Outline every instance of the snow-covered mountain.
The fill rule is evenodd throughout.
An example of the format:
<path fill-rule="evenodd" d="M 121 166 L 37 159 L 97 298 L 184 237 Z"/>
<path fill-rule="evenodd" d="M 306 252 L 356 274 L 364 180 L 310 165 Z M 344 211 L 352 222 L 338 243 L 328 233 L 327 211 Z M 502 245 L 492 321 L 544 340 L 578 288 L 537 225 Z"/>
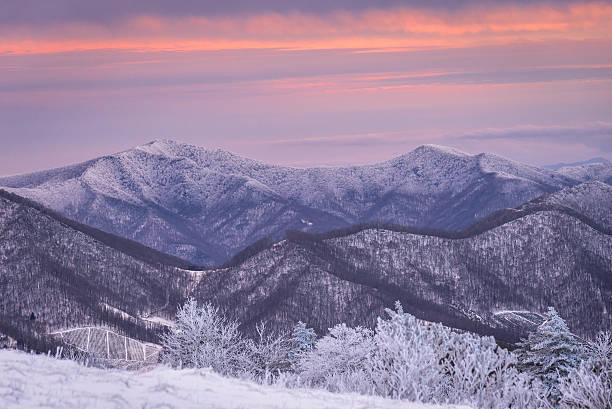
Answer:
<path fill-rule="evenodd" d="M 602 157 L 597 157 L 578 162 L 568 163 L 560 163 L 549 165 L 545 165 L 541 167 L 553 170 L 557 170 L 564 167 L 572 167 L 588 165 L 592 164 L 605 163 L 611 162 Z"/>
<path fill-rule="evenodd" d="M 582 335 L 589 335 L 612 326 L 612 230 L 576 210 L 554 202 L 571 202 L 572 195 L 577 198 L 586 191 L 597 191 L 598 185 L 590 184 L 547 199 L 553 203 L 535 201 L 518 209 L 500 211 L 460 232 L 431 231 L 387 225 L 364 225 L 322 234 L 290 232 L 285 240 L 251 253 L 249 257 L 221 269 L 208 271 L 193 293 L 197 300 L 210 301 L 223 306 L 247 325 L 253 325 L 262 318 L 285 328 L 300 319 L 321 332 L 339 322 L 355 325 L 373 325 L 383 308 L 391 306 L 395 300 L 400 300 L 406 310 L 420 318 L 484 334 L 492 334 L 512 343 L 522 334 L 514 320 L 508 320 L 506 312 L 544 312 L 549 305 L 557 308 L 573 330 Z M 612 210 L 612 201 L 608 198 L 604 205 Z"/>
<path fill-rule="evenodd" d="M 149 314 L 173 316 L 177 305 L 183 302 L 186 293 L 197 274 L 178 267 L 183 262 L 133 242 L 75 223 L 12 194 L 0 191 L 0 335 L 8 336 L 15 342 L 21 341 L 33 348 L 39 348 L 48 341 L 42 336 L 51 332 L 90 325 L 112 328 L 124 334 L 140 340 L 156 341 L 155 325 L 141 318 Z"/>
<path fill-rule="evenodd" d="M 612 186 L 598 181 L 593 182 L 586 182 L 571 188 L 567 188 L 548 195 L 544 195 L 520 207 L 527 208 L 531 206 L 545 204 L 563 206 L 574 210 L 586 216 L 606 228 L 612 230 Z"/>
<path fill-rule="evenodd" d="M 602 163 L 594 163 L 577 166 L 571 166 L 559 168 L 556 172 L 567 177 L 583 182 L 592 181 L 601 181 L 612 185 L 612 163 L 608 162 L 604 162 Z"/>
<path fill-rule="evenodd" d="M 244 322 L 247 333 L 258 320 L 267 319 L 271 325 L 286 330 L 302 319 L 321 333 L 334 324 L 372 325 L 376 316 L 399 299 L 408 311 L 420 318 L 513 341 L 537 318 L 537 314 L 553 304 L 576 331 L 584 335 L 611 326 L 612 296 L 612 231 L 607 210 L 612 209 L 611 187 L 594 181 L 538 198 L 515 209 L 499 210 L 461 231 L 443 231 L 378 223 L 363 224 L 325 233 L 288 232 L 285 241 L 262 240 L 237 255 L 222 268 L 191 272 L 187 262 L 73 221 L 14 194 L 0 191 L 0 333 L 32 344 L 38 342 L 41 334 L 89 326 L 103 326 L 143 341 L 155 341 L 155 319 L 172 317 L 176 307 L 191 294 L 201 302 L 216 303 Z"/>
<path fill-rule="evenodd" d="M 517 206 L 544 193 L 549 193 L 577 184 L 576 177 L 519 163 L 491 154 L 470 155 L 450 148 L 430 145 L 422 146 L 407 154 L 375 165 L 332 168 L 295 168 L 269 165 L 219 150 L 209 150 L 168 140 L 159 140 L 130 150 L 59 169 L 0 179 L 0 187 L 39 202 L 70 218 L 202 265 L 220 264 L 241 249 L 263 237 L 281 238 L 287 229 L 318 232 L 369 221 L 383 221 L 397 224 L 454 230 L 463 228 L 495 210 Z"/>

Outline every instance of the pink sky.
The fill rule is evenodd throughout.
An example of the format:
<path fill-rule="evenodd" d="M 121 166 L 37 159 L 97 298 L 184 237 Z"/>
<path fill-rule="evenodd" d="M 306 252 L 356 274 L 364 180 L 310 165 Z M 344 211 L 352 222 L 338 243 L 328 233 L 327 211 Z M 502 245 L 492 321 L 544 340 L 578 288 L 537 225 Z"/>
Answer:
<path fill-rule="evenodd" d="M 0 109 L 1 175 L 20 173 L 68 164 L 128 148 L 157 138 L 171 138 L 211 148 L 221 148 L 273 163 L 300 165 L 370 163 L 399 155 L 423 143 L 450 145 L 469 152 L 489 151 L 534 164 L 580 160 L 595 156 L 612 157 L 612 3 L 606 2 L 542 2 L 462 1 L 461 6 L 445 7 L 444 2 L 390 2 L 384 7 L 367 4 L 326 9 L 300 5 L 290 9 L 272 4 L 245 12 L 200 8 L 173 10 L 160 0 L 126 11 L 110 0 L 106 11 L 83 9 L 63 0 L 65 9 L 14 9 L 7 9 L 0 20 Z"/>

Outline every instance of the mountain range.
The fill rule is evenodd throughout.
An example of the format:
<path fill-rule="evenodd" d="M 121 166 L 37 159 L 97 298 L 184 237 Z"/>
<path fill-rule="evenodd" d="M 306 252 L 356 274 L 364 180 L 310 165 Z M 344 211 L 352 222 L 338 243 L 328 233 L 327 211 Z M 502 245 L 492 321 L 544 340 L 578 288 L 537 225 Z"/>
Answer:
<path fill-rule="evenodd" d="M 219 150 L 209 150 L 168 140 L 160 140 L 126 151 L 63 168 L 0 179 L 0 187 L 43 204 L 69 218 L 200 265 L 219 265 L 244 248 L 264 237 L 279 239 L 290 229 L 312 232 L 321 232 L 366 222 L 384 222 L 410 226 L 459 231 L 496 210 L 515 207 L 543 194 L 552 193 L 584 181 L 597 180 L 612 183 L 612 164 L 600 163 L 552 171 L 523 164 L 487 153 L 472 155 L 450 148 L 431 145 L 422 146 L 405 155 L 374 165 L 344 167 L 295 168 L 269 165 Z"/>
<path fill-rule="evenodd" d="M 461 231 L 444 231 L 371 223 L 319 234 L 292 231 L 285 240 L 257 248 L 244 259 L 238 255 L 236 264 L 229 263 L 223 268 L 207 271 L 194 292 L 196 299 L 210 300 L 232 312 L 248 326 L 264 319 L 285 327 L 301 318 L 320 332 L 337 323 L 372 326 L 384 308 L 400 300 L 406 310 L 421 318 L 466 330 L 492 335 L 509 342 L 516 342 L 528 327 L 509 328 L 506 318 L 509 311 L 544 311 L 549 305 L 557 308 L 573 330 L 582 335 L 591 336 L 598 330 L 612 327 L 612 227 L 609 223 L 609 211 L 612 207 L 612 187 L 596 182 L 570 188 L 556 194 L 541 197 L 517 208 L 498 211 Z M 580 211 L 586 203 L 595 203 L 597 208 L 588 212 Z M 575 206 L 584 196 L 590 199 Z M 605 207 L 608 213 L 598 211 Z"/>
<path fill-rule="evenodd" d="M 541 167 L 553 170 L 557 170 L 561 168 L 568 167 L 580 167 L 586 165 L 603 163 L 604 164 L 609 163 L 609 161 L 602 157 L 597 157 L 586 160 L 577 162 L 567 163 L 560 163 L 549 165 L 545 165 Z"/>
<path fill-rule="evenodd" d="M 156 341 L 163 324 L 188 297 L 218 305 L 251 332 L 257 322 L 264 319 L 277 329 L 286 330 L 302 319 L 320 334 L 336 323 L 371 326 L 384 309 L 400 299 L 405 309 L 420 318 L 514 342 L 542 321 L 539 313 L 554 305 L 574 331 L 585 337 L 612 326 L 612 186 L 600 181 L 582 182 L 576 177 L 523 165 L 489 154 L 470 155 L 444 147 L 424 146 L 404 156 L 380 164 L 348 168 L 298 169 L 266 165 L 221 151 L 209 151 L 164 140 L 71 167 L 1 180 L 12 192 L 0 190 L 0 335 L 27 341 L 28 345 L 44 345 L 46 333 L 92 326 L 103 327 L 142 341 Z M 142 243 L 149 237 L 158 249 L 188 249 L 187 239 L 203 254 L 210 254 L 210 244 L 231 249 L 217 253 L 220 266 L 206 268 L 131 240 L 129 234 L 113 234 L 112 228 L 138 235 Z M 86 222 L 97 221 L 109 227 L 104 231 L 65 216 L 73 212 Z M 582 174 L 592 175 L 591 165 L 584 165 Z M 190 250 L 176 254 L 197 254 Z M 198 245 L 198 237 L 208 238 Z"/>
<path fill-rule="evenodd" d="M 578 334 L 589 336 L 600 329 L 612 327 L 612 226 L 605 208 L 612 208 L 612 187 L 599 182 L 590 182 L 537 198 L 517 208 L 497 211 L 461 231 L 445 231 L 377 223 L 362 224 L 324 233 L 287 232 L 285 240 L 260 240 L 227 262 L 224 267 L 189 271 L 189 264 L 133 242 L 79 224 L 16 195 L 0 191 L 0 299 L 0 332 L 14 339 L 44 340 L 44 334 L 92 325 L 106 327 L 142 341 L 155 341 L 165 319 L 171 318 L 177 306 L 190 296 L 202 303 L 212 302 L 243 323 L 243 329 L 249 333 L 261 319 L 269 322 L 277 329 L 286 330 L 301 319 L 321 333 L 336 323 L 372 326 L 384 308 L 400 300 L 408 311 L 425 320 L 441 322 L 452 327 L 496 336 L 499 341 L 515 342 L 541 321 L 538 312 L 553 304 Z"/>

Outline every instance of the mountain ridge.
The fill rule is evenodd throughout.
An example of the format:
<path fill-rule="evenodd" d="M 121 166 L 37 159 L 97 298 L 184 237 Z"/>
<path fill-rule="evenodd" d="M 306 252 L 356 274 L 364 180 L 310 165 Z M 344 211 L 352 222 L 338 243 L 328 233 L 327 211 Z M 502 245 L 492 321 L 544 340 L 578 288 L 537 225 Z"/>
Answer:
<path fill-rule="evenodd" d="M 196 272 L 163 263 L 176 261 L 174 257 L 160 258 L 156 250 L 105 242 L 107 234 L 69 220 L 27 199 L 0 190 L 0 278 L 0 289 L 7 304 L 0 304 L 0 332 L 33 336 L 29 331 L 61 328 L 99 322 L 146 341 L 155 336 L 141 317 L 156 312 L 168 317 L 189 294 L 202 302 L 213 302 L 243 322 L 247 333 L 258 320 L 267 320 L 279 329 L 286 330 L 298 320 L 306 321 L 320 332 L 339 322 L 371 326 L 376 316 L 399 299 L 407 310 L 422 319 L 495 337 L 504 342 L 514 343 L 529 329 L 498 315 L 497 311 L 541 311 L 554 304 L 580 334 L 589 334 L 596 328 L 612 324 L 612 304 L 612 269 L 612 232 L 601 209 L 612 208 L 612 187 L 599 182 L 590 182 L 537 198 L 514 209 L 501 210 L 458 232 L 371 223 L 322 233 L 287 230 L 284 240 L 261 239 L 221 266 Z M 28 320 L 29 311 L 35 312 L 37 321 Z M 146 258 L 138 251 L 148 251 Z"/>
<path fill-rule="evenodd" d="M 589 335 L 612 324 L 611 310 L 612 304 L 611 258 L 612 236 L 593 229 L 567 213 L 556 210 L 542 210 L 530 213 L 470 238 L 452 239 L 388 230 L 372 227 L 342 234 L 319 235 L 300 232 L 289 233 L 286 240 L 267 246 L 239 263 L 207 272 L 192 294 L 197 300 L 214 302 L 250 327 L 260 320 L 267 320 L 284 328 L 299 319 L 321 331 L 339 322 L 355 325 L 373 326 L 376 315 L 399 299 L 407 310 L 420 318 L 457 328 L 494 336 L 507 342 L 515 342 L 527 333 L 506 329 L 494 316 L 498 310 L 542 311 L 553 304 L 579 334 Z"/>
<path fill-rule="evenodd" d="M 596 157 L 581 161 L 569 163 L 564 163 L 562 162 L 554 164 L 541 166 L 541 167 L 552 170 L 556 170 L 565 167 L 573 167 L 587 165 L 597 163 L 609 163 L 609 160 L 602 157 Z"/>
<path fill-rule="evenodd" d="M 579 183 L 576 179 L 490 154 L 471 155 L 452 148 L 424 145 L 406 154 L 372 165 L 341 167 L 298 168 L 270 165 L 221 150 L 210 150 L 168 140 L 159 140 L 122 152 L 63 168 L 0 179 L 0 187 L 39 202 L 69 218 L 187 260 L 198 265 L 219 265 L 248 245 L 264 237 L 281 238 L 287 229 L 320 232 L 359 223 L 376 221 L 446 230 L 459 230 L 496 210 L 515 207 L 544 193 L 551 193 Z"/>
<path fill-rule="evenodd" d="M 612 235 L 612 215 L 608 212 L 596 212 L 594 217 L 589 216 L 592 210 L 593 202 L 587 202 L 590 207 L 578 206 L 571 196 L 585 192 L 601 200 L 600 192 L 607 194 L 600 203 L 602 208 L 609 210 L 612 206 L 612 186 L 599 182 L 586 182 L 575 187 L 564 189 L 555 193 L 538 197 L 516 208 L 498 210 L 467 227 L 459 231 L 423 228 L 380 222 L 368 222 L 319 233 L 307 233 L 294 230 L 287 230 L 284 241 L 291 237 L 309 237 L 313 239 L 323 239 L 336 238 L 358 233 L 365 230 L 380 229 L 401 233 L 407 233 L 456 240 L 474 237 L 513 221 L 540 212 L 555 211 L 576 219 L 603 234 Z M 231 266 L 236 266 L 258 253 L 279 243 L 271 238 L 266 237 L 261 239 L 237 253 L 224 264 L 207 268 L 212 269 L 227 268 Z M 569 197 L 570 203 L 564 203 Z"/>

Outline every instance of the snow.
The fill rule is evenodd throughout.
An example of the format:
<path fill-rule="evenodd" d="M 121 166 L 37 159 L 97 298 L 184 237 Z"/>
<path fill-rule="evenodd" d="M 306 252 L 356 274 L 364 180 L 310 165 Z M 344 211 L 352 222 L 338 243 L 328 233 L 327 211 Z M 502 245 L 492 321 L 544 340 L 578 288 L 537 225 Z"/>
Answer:
<path fill-rule="evenodd" d="M 271 165 L 221 150 L 212 150 L 168 140 L 157 140 L 146 145 L 65 168 L 11 178 L 0 178 L 0 186 L 6 186 L 12 192 L 35 200 L 70 218 L 114 234 L 138 241 L 152 248 L 187 259 L 199 265 L 218 265 L 243 248 L 263 237 L 281 238 L 287 229 L 294 228 L 296 221 L 309 230 L 327 230 L 367 221 L 384 220 L 399 224 L 451 229 L 460 229 L 495 210 L 517 206 L 542 194 L 577 184 L 576 180 L 551 171 L 522 164 L 491 154 L 473 155 L 443 146 L 424 145 L 406 154 L 384 162 L 365 166 L 297 168 Z M 483 195 L 483 191 L 503 194 Z"/>
<path fill-rule="evenodd" d="M 92 353 L 96 356 L 108 359 L 130 362 L 137 362 L 146 361 L 151 363 L 156 362 L 161 351 L 161 347 L 156 344 L 141 341 L 118 334 L 108 329 L 100 327 L 81 327 L 61 331 L 57 331 L 50 334 L 55 336 L 65 344 L 73 346 L 82 351 Z"/>
<path fill-rule="evenodd" d="M 161 325 L 168 327 L 172 327 L 174 324 L 174 322 L 165 318 L 156 316 L 151 316 L 153 317 L 142 317 L 143 320 Z"/>
<path fill-rule="evenodd" d="M 557 170 L 558 173 L 584 182 L 589 181 L 597 181 L 595 180 L 603 181 L 612 178 L 612 163 L 593 163 L 588 165 L 562 167 Z"/>
<path fill-rule="evenodd" d="M 0 352 L 0 406 L 7 409 L 43 407 L 68 409 L 73 408 L 163 408 L 268 409 L 298 409 L 352 408 L 385 409 L 395 408 L 414 409 L 469 409 L 464 406 L 436 406 L 351 394 L 336 394 L 319 390 L 289 389 L 278 386 L 263 386 L 247 381 L 224 378 L 208 370 L 175 370 L 161 366 L 138 371 L 106 370 L 85 367 L 71 361 L 27 354 L 22 352 L 7 350 Z"/>
<path fill-rule="evenodd" d="M 136 318 L 129 314 L 106 303 L 100 303 L 102 307 L 110 311 L 111 311 L 120 316 L 124 319 L 130 321 L 137 321 L 137 318 Z"/>

